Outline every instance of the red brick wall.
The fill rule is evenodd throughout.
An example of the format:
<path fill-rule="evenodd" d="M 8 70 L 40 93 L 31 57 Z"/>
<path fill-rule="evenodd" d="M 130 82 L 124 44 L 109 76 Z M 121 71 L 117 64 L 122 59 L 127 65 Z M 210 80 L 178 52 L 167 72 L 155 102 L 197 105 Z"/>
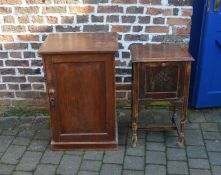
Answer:
<path fill-rule="evenodd" d="M 46 100 L 45 95 L 45 88 L 43 76 L 44 76 L 41 57 L 37 53 L 39 47 L 49 33 L 72 32 L 87 32 L 110 31 L 118 32 L 119 36 L 119 50 L 116 59 L 116 69 L 117 97 L 118 101 L 124 101 L 130 97 L 131 79 L 131 63 L 130 54 L 128 49 L 131 44 L 136 43 L 154 43 L 169 42 L 188 43 L 192 11 L 191 0 L 44 0 L 16 0 L 0 0 L 0 105 L 12 105 L 25 104 L 44 105 Z"/>

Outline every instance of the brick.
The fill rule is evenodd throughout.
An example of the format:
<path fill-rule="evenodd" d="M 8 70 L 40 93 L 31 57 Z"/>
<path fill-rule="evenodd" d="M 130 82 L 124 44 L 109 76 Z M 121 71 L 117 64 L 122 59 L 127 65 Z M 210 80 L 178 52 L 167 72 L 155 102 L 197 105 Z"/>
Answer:
<path fill-rule="evenodd" d="M 131 170 L 123 170 L 123 175 L 144 175 L 144 172 L 143 171 Z"/>
<path fill-rule="evenodd" d="M 150 22 L 150 16 L 139 16 L 138 19 L 138 23 L 145 24 L 151 23 Z"/>
<path fill-rule="evenodd" d="M 187 154 L 188 158 L 207 158 L 207 154 L 205 150 L 204 146 L 187 146 Z"/>
<path fill-rule="evenodd" d="M 19 23 L 24 24 L 31 22 L 30 21 L 29 16 L 18 16 L 18 18 L 17 18 Z"/>
<path fill-rule="evenodd" d="M 6 5 L 10 4 L 13 5 L 22 4 L 22 0 L 1 0 L 0 3 L 1 4 L 8 4 Z"/>
<path fill-rule="evenodd" d="M 112 32 L 129 32 L 131 27 L 130 26 L 120 25 L 113 25 L 112 28 Z"/>
<path fill-rule="evenodd" d="M 57 26 L 56 27 L 56 32 L 79 32 L 80 31 L 80 27 L 78 26 L 69 26 L 63 25 L 59 25 Z"/>
<path fill-rule="evenodd" d="M 191 159 L 187 160 L 189 161 L 189 167 L 191 168 L 206 169 L 210 169 L 209 162 L 207 159 Z"/>
<path fill-rule="evenodd" d="M 100 13 L 113 13 L 111 14 L 116 13 L 123 13 L 123 7 L 117 6 L 111 6 L 107 5 L 105 6 L 98 6 L 97 12 Z"/>
<path fill-rule="evenodd" d="M 66 13 L 67 11 L 66 7 L 64 6 L 46 6 L 48 7 L 43 7 L 42 12 L 43 14 L 50 13 Z"/>
<path fill-rule="evenodd" d="M 62 151 L 58 151 L 54 152 L 54 151 L 47 150 L 47 152 L 46 150 L 41 160 L 41 163 L 52 164 L 59 164 L 62 157 L 63 153 Z"/>
<path fill-rule="evenodd" d="M 14 98 L 14 93 L 12 92 L 7 92 L 1 91 L 0 93 L 0 97 L 3 98 Z"/>
<path fill-rule="evenodd" d="M 119 22 L 119 16 L 117 15 L 108 15 L 106 18 L 106 22 L 114 23 L 115 22 Z"/>
<path fill-rule="evenodd" d="M 8 14 L 12 13 L 12 8 L 10 7 L 0 7 L 0 14 Z"/>
<path fill-rule="evenodd" d="M 4 16 L 3 21 L 4 19 L 4 23 L 15 23 L 15 17 L 13 16 Z"/>
<path fill-rule="evenodd" d="M 116 3 L 117 5 L 117 3 L 122 4 L 136 4 L 137 2 L 137 0 L 112 0 L 112 3 Z"/>
<path fill-rule="evenodd" d="M 26 147 L 25 146 L 21 146 L 11 145 L 7 150 L 1 159 L 1 162 L 8 164 L 17 164 L 19 160 L 22 156 L 25 151 Z"/>
<path fill-rule="evenodd" d="M 22 76 L 21 77 L 15 76 L 17 77 L 11 76 L 4 76 L 3 78 L 3 82 L 14 82 L 12 83 L 19 82 L 26 82 L 26 78 Z"/>
<path fill-rule="evenodd" d="M 59 166 L 58 165 L 57 173 L 60 174 L 77 174 L 77 172 L 80 166 L 81 161 L 81 157 L 72 155 L 64 155 Z"/>
<path fill-rule="evenodd" d="M 56 166 L 54 165 L 49 165 L 41 164 L 39 165 L 38 165 L 36 169 L 34 174 L 37 175 L 44 175 L 42 174 L 47 175 L 52 175 L 57 173 L 55 173 L 56 171 Z"/>
<path fill-rule="evenodd" d="M 178 16 L 179 14 L 179 9 L 177 8 L 173 8 L 173 16 Z"/>
<path fill-rule="evenodd" d="M 189 16 L 187 17 L 192 16 L 193 12 L 193 11 L 192 7 L 191 9 L 184 8 L 181 8 L 181 15 L 184 16 Z"/>
<path fill-rule="evenodd" d="M 47 16 L 46 19 L 48 24 L 57 24 L 58 22 L 58 18 L 54 16 Z"/>
<path fill-rule="evenodd" d="M 13 172 L 14 166 L 15 165 L 10 165 L 0 164 L 0 174 L 9 175 Z"/>
<path fill-rule="evenodd" d="M 44 84 L 32 84 L 33 89 L 36 90 L 44 90 L 45 88 Z"/>
<path fill-rule="evenodd" d="M 0 70 L 0 74 L 3 75 L 14 75 L 15 73 L 15 69 L 9 68 L 1 68 Z"/>
<path fill-rule="evenodd" d="M 150 4 L 157 5 L 161 4 L 161 0 L 139 0 L 139 3 L 144 4 Z"/>
<path fill-rule="evenodd" d="M 94 22 L 100 22 L 98 23 L 104 22 L 104 16 L 100 16 L 92 15 L 91 17 L 91 21 Z"/>
<path fill-rule="evenodd" d="M 23 26 L 17 25 L 19 26 L 11 25 L 2 25 L 2 31 L 5 32 L 12 32 L 10 33 L 19 32 L 25 32 L 26 28 L 25 30 L 25 26 Z"/>
<path fill-rule="evenodd" d="M 203 169 L 205 170 L 199 169 L 190 169 L 190 175 L 211 175 L 211 174 L 210 170 Z M 214 175 L 216 175 L 215 173 Z"/>
<path fill-rule="evenodd" d="M 18 68 L 18 72 L 22 75 L 30 75 L 41 74 L 40 68 L 35 69 L 29 68 Z"/>
<path fill-rule="evenodd" d="M 52 32 L 52 26 L 29 26 L 28 28 L 30 32 L 36 33 L 41 32 Z"/>
<path fill-rule="evenodd" d="M 14 40 L 12 35 L 0 35 L 0 42 L 12 42 Z"/>
<path fill-rule="evenodd" d="M 125 41 L 148 41 L 149 39 L 149 35 L 147 34 L 148 35 L 144 34 L 138 35 L 126 34 L 125 37 Z"/>
<path fill-rule="evenodd" d="M 8 147 L 13 140 L 15 138 L 12 136 L 4 136 L 0 135 L 0 144 L 1 142 L 0 147 L 0 152 L 5 152 Z M 1 171 L 1 167 L 0 169 Z M 2 124 L 2 121 L 1 122 Z"/>
<path fill-rule="evenodd" d="M 131 14 L 143 14 L 144 12 L 144 7 L 130 6 L 131 7 L 127 7 L 126 12 L 126 13 Z"/>
<path fill-rule="evenodd" d="M 8 52 L 0 52 L 0 58 L 8 58 Z M 2 66 L 3 65 L 2 62 L 3 64 L 2 60 L 0 64 Z"/>
<path fill-rule="evenodd" d="M 208 152 L 210 164 L 213 165 L 221 165 L 221 153 L 219 152 Z"/>
<path fill-rule="evenodd" d="M 201 123 L 201 127 L 203 131 L 215 131 L 215 132 L 219 131 L 219 129 L 217 123 Z"/>
<path fill-rule="evenodd" d="M 89 20 L 89 16 L 87 15 L 77 15 L 77 23 L 87 23 Z"/>
<path fill-rule="evenodd" d="M 88 160 L 83 160 L 83 162 L 81 164 L 81 168 L 82 170 L 93 171 L 99 171 L 101 167 L 102 162 L 100 161 L 92 160 L 94 161 Z"/>
<path fill-rule="evenodd" d="M 165 18 L 160 17 L 156 17 L 154 18 L 153 19 L 153 24 L 164 24 L 165 22 Z"/>
<path fill-rule="evenodd" d="M 146 150 L 161 151 L 165 151 L 166 147 L 165 149 L 165 144 L 163 143 L 151 142 L 147 142 L 146 146 Z"/>
<path fill-rule="evenodd" d="M 31 43 L 31 48 L 37 50 L 40 48 L 41 44 L 39 43 Z"/>
<path fill-rule="evenodd" d="M 83 31 L 86 32 L 107 32 L 109 30 L 109 26 L 107 25 L 84 25 L 83 27 Z"/>
<path fill-rule="evenodd" d="M 119 164 L 123 164 L 124 156 L 124 151 L 123 147 L 119 147 L 119 149 L 115 151 L 107 151 L 105 152 L 103 162 L 106 163 L 112 163 Z"/>
<path fill-rule="evenodd" d="M 11 90 L 19 90 L 19 85 L 17 84 L 8 84 L 8 88 Z"/>
<path fill-rule="evenodd" d="M 32 91 L 27 91 L 21 92 L 23 91 L 20 91 L 16 92 L 16 97 L 21 98 L 40 98 L 40 92 Z"/>
<path fill-rule="evenodd" d="M 69 7 L 70 13 L 83 14 L 94 13 L 95 11 L 94 7 L 92 6 L 86 5 L 88 6 L 73 6 Z"/>
<path fill-rule="evenodd" d="M 20 89 L 23 90 L 31 90 L 31 84 L 20 84 Z"/>
<path fill-rule="evenodd" d="M 29 145 L 30 141 L 30 139 L 28 138 L 20 137 L 16 137 L 13 141 L 14 142 L 12 144 L 16 145 L 25 146 Z"/>
<path fill-rule="evenodd" d="M 61 16 L 61 23 L 64 24 L 70 24 L 74 23 L 74 16 Z"/>
<path fill-rule="evenodd" d="M 21 53 L 22 52 L 11 52 L 9 53 L 11 58 L 22 58 Z"/>
<path fill-rule="evenodd" d="M 17 41 L 38 41 L 39 40 L 39 36 L 38 35 L 26 34 L 24 35 L 17 35 L 16 38 Z"/>
<path fill-rule="evenodd" d="M 29 76 L 28 79 L 29 82 L 44 82 L 44 80 L 45 82 L 44 77 L 40 76 Z"/>
<path fill-rule="evenodd" d="M 93 4 L 104 3 L 108 3 L 108 0 L 85 0 L 83 1 L 87 4 Z"/>
<path fill-rule="evenodd" d="M 33 152 L 27 151 L 23 156 L 16 168 L 16 170 L 28 171 L 32 171 L 35 170 L 40 159 L 42 154 L 41 152 Z"/>
<path fill-rule="evenodd" d="M 166 171 L 166 167 L 162 165 L 147 165 L 146 167 L 146 171 L 145 175 L 154 175 L 152 174 L 157 175 L 166 175 L 167 174 Z"/>
<path fill-rule="evenodd" d="M 181 0 L 183 1 L 177 0 L 168 0 L 168 2 L 170 5 L 181 6 L 188 6 L 192 5 L 192 0 Z"/>
<path fill-rule="evenodd" d="M 188 174 L 188 169 L 187 164 L 186 162 L 176 161 L 168 161 L 167 167 L 168 169 L 168 173 L 171 174 Z"/>
<path fill-rule="evenodd" d="M 122 166 L 121 165 L 111 164 L 103 164 L 100 172 L 100 175 L 121 175 L 122 170 Z"/>
<path fill-rule="evenodd" d="M 43 66 L 43 61 L 41 60 L 31 60 L 31 66 L 39 66 L 37 67 Z"/>
<path fill-rule="evenodd" d="M 162 14 L 163 10 L 164 9 L 158 8 L 150 7 L 148 8 L 147 9 L 146 14 L 153 15 L 157 15 Z"/>
<path fill-rule="evenodd" d="M 170 148 L 168 148 L 167 151 L 167 159 L 170 160 L 186 160 L 187 158 L 186 157 L 186 153 L 184 149 Z"/>
<path fill-rule="evenodd" d="M 133 27 L 132 31 L 135 32 L 140 32 L 144 29 L 143 28 L 142 26 L 133 26 Z"/>
<path fill-rule="evenodd" d="M 35 52 L 23 52 L 24 58 L 35 58 Z"/>
<path fill-rule="evenodd" d="M 5 90 L 6 88 L 6 84 L 0 84 L 0 90 Z"/>
<path fill-rule="evenodd" d="M 6 60 L 5 63 L 6 66 L 28 66 L 29 64 L 29 62 L 25 60 Z"/>
<path fill-rule="evenodd" d="M 41 0 L 25 0 L 26 4 L 41 4 L 45 2 Z M 46 0 L 46 1 L 47 1 L 48 0 Z"/>
<path fill-rule="evenodd" d="M 157 35 L 152 37 L 152 42 L 156 42 L 171 43 L 184 43 L 182 42 L 190 37 L 187 35 L 170 35 L 166 34 L 168 35 Z"/>
<path fill-rule="evenodd" d="M 42 16 L 32 16 L 32 22 L 35 23 L 44 23 L 44 17 Z"/>
<path fill-rule="evenodd" d="M 168 33 L 169 32 L 169 28 L 166 26 L 148 26 L 145 28 L 145 32 L 152 33 Z"/>
<path fill-rule="evenodd" d="M 26 43 L 6 43 L 5 45 L 4 43 L 5 50 L 21 50 L 28 49 L 28 44 Z"/>
<path fill-rule="evenodd" d="M 164 152 L 156 151 L 158 152 L 154 151 L 147 151 L 146 154 L 146 163 L 153 164 L 164 164 L 162 165 L 166 164 L 166 156 Z"/>
<path fill-rule="evenodd" d="M 191 23 L 191 19 L 177 18 L 168 18 L 167 20 L 167 24 L 172 25 L 189 25 Z"/>
<path fill-rule="evenodd" d="M 186 35 L 190 33 L 190 27 L 173 27 L 172 30 L 173 35 L 174 34 L 181 35 Z"/>
<path fill-rule="evenodd" d="M 134 16 L 122 16 L 122 23 L 134 23 L 136 21 L 136 17 Z"/>
<path fill-rule="evenodd" d="M 39 7 L 35 6 L 30 6 L 28 7 L 15 7 L 15 14 L 35 14 L 39 13 Z"/>
<path fill-rule="evenodd" d="M 86 151 L 84 155 L 84 159 L 89 160 L 102 160 L 103 158 L 103 154 L 105 154 L 101 151 L 97 152 L 98 151 Z"/>
<path fill-rule="evenodd" d="M 116 98 L 119 99 L 126 98 L 126 92 L 116 92 Z"/>

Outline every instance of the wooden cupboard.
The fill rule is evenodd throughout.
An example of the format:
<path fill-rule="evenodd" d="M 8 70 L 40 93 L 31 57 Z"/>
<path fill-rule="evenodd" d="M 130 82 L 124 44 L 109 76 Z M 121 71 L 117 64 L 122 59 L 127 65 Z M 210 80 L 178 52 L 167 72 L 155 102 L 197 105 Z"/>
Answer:
<path fill-rule="evenodd" d="M 45 73 L 51 123 L 52 137 L 51 145 L 54 150 L 60 149 L 64 150 L 69 149 L 109 149 L 117 147 L 117 139 L 115 111 L 115 83 L 114 62 L 115 54 L 118 48 L 117 37 L 116 33 L 68 33 L 64 34 L 50 34 L 40 48 L 39 53 L 43 59 Z"/>

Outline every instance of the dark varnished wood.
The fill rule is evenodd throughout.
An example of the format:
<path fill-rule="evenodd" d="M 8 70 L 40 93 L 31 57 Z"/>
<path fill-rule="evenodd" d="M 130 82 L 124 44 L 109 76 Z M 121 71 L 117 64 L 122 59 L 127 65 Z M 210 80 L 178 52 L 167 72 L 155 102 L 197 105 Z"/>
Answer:
<path fill-rule="evenodd" d="M 165 131 L 173 129 L 177 130 L 179 137 L 179 145 L 182 145 L 184 142 L 184 127 L 186 118 L 188 98 L 189 86 L 190 71 L 192 58 L 186 49 L 176 45 L 166 45 L 163 44 L 159 45 L 135 45 L 131 46 L 133 78 L 132 83 L 132 146 L 135 147 L 137 142 L 137 130 L 140 129 L 150 131 Z M 171 118 L 171 125 L 160 125 L 156 126 L 150 125 L 143 127 L 139 127 L 137 123 L 138 119 L 139 109 L 139 105 L 148 104 L 153 101 L 169 101 L 173 108 L 173 112 Z M 177 110 L 180 110 L 180 121 L 178 124 L 175 117 Z"/>
<path fill-rule="evenodd" d="M 92 53 L 100 53 L 104 52 L 105 53 L 110 52 L 114 52 L 119 49 L 118 48 L 117 35 L 118 34 L 109 32 L 110 33 L 74 33 L 50 34 L 42 45 L 39 50 L 39 54 L 56 54 L 63 53 L 61 54 L 79 53 L 83 53 L 87 52 Z"/>
<path fill-rule="evenodd" d="M 46 43 L 40 49 L 44 62 L 44 66 L 47 79 L 47 85 L 48 97 L 50 106 L 49 111 L 50 111 L 52 134 L 52 141 L 51 143 L 52 149 L 62 149 L 66 150 L 73 149 L 112 149 L 117 147 L 116 123 L 115 116 L 115 93 L 114 58 L 117 44 L 115 43 L 105 52 L 106 49 L 100 49 L 101 44 L 105 45 L 106 40 L 102 40 L 101 36 L 96 33 L 92 36 L 92 34 L 88 34 L 77 36 L 79 34 L 75 33 L 74 34 L 62 35 L 50 37 L 45 41 Z M 70 36 L 73 40 L 72 44 L 78 42 L 74 40 L 79 37 L 86 42 L 89 35 L 88 44 L 92 44 L 90 36 L 91 36 L 94 40 L 93 47 L 94 50 L 90 52 L 90 46 L 81 46 L 81 51 L 78 53 L 74 45 L 63 52 L 59 50 L 53 53 L 50 44 L 56 37 L 58 42 L 59 43 L 66 42 L 67 36 Z M 115 33 L 107 33 L 107 37 L 103 32 L 101 35 L 112 41 L 112 39 L 117 42 Z M 99 36 L 98 39 L 94 36 Z M 79 49 L 80 46 L 75 46 Z M 73 52 L 69 49 L 72 48 Z M 50 51 L 47 53 L 47 49 Z"/>

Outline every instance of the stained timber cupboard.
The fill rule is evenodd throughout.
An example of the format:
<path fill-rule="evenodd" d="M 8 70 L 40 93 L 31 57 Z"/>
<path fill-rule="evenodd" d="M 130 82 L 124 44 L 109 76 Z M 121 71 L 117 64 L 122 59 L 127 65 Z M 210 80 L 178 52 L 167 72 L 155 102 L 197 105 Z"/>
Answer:
<path fill-rule="evenodd" d="M 118 50 L 117 33 L 78 33 L 52 34 L 48 36 L 40 48 L 39 53 L 42 56 L 44 65 L 48 98 L 49 102 L 49 109 L 51 122 L 52 136 L 51 146 L 53 150 L 84 149 L 113 149 L 117 147 L 117 139 L 115 113 L 115 85 L 114 62 L 115 53 Z"/>
<path fill-rule="evenodd" d="M 155 45 L 157 44 L 139 45 L 136 44 L 131 46 L 133 79 L 132 88 L 132 146 L 135 147 L 137 142 L 137 129 L 152 131 L 164 131 L 174 129 L 176 129 L 179 137 L 178 142 L 179 145 L 183 145 L 184 141 L 184 126 L 186 118 L 187 113 L 187 109 L 189 86 L 190 73 L 191 67 L 191 63 L 193 59 L 186 49 L 180 46 L 173 44 L 165 44 Z M 143 127 L 139 127 L 138 124 L 139 104 L 140 105 L 148 104 L 154 101 L 166 101 L 172 104 L 173 109 L 173 113 L 171 117 L 171 124 L 167 125 L 148 125 Z M 176 113 L 178 109 L 180 112 L 180 121 L 176 120 Z M 147 118 L 148 121 L 148 115 Z"/>

